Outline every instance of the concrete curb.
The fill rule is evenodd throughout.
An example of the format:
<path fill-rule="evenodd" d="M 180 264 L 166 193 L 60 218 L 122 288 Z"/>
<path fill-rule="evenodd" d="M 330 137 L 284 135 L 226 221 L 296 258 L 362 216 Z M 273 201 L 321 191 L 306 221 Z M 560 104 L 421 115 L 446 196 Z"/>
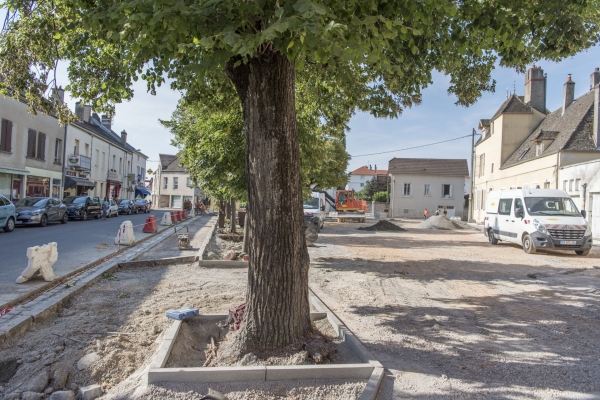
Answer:
<path fill-rule="evenodd" d="M 129 263 L 136 265 L 134 258 L 140 253 L 159 243 L 172 234 L 168 229 L 143 239 L 132 246 L 124 249 L 116 255 L 105 261 L 100 260 L 91 264 L 93 267 L 85 267 L 79 270 L 77 276 L 73 273 L 59 281 L 59 285 L 55 280 L 49 287 L 53 287 L 31 301 L 16 308 L 0 319 L 0 343 L 4 343 L 16 336 L 21 334 L 36 322 L 42 322 L 62 309 L 63 305 L 75 296 L 102 278 L 101 275 L 106 272 L 111 272 Z M 190 219 L 180 225 L 191 223 L 195 219 Z M 65 281 L 69 281 L 69 285 L 65 285 Z M 131 248 L 136 250 L 128 252 Z M 144 261 L 147 265 L 150 261 Z"/>
<path fill-rule="evenodd" d="M 234 261 L 224 260 L 199 260 L 198 262 L 199 266 L 207 268 L 212 267 L 220 268 L 229 267 L 247 268 L 249 265 L 247 261 L 238 261 L 232 260 Z"/>
<path fill-rule="evenodd" d="M 4 304 L 0 305 L 0 310 L 12 306 L 16 305 L 28 299 L 34 300 L 40 293 L 43 293 L 55 286 L 66 282 L 74 276 L 98 265 L 104 261 L 107 257 L 103 257 L 68 273 L 59 277 L 53 281 L 45 284 Z M 109 256 L 115 257 L 127 251 L 127 250 L 135 248 L 145 242 L 165 232 L 169 227 L 165 227 L 167 228 L 137 241 L 132 245 L 128 246 L 122 246 L 121 249 Z M 184 226 L 192 222 L 193 219 L 182 222 L 180 225 Z M 3 322 L 0 318 L 0 324 Z"/>
<path fill-rule="evenodd" d="M 211 227 L 210 233 L 203 241 L 196 256 L 196 260 L 202 260 L 202 257 L 205 250 L 212 237 L 213 236 L 214 236 L 218 226 L 218 216 L 212 216 L 210 220 L 213 224 L 212 229 Z"/>

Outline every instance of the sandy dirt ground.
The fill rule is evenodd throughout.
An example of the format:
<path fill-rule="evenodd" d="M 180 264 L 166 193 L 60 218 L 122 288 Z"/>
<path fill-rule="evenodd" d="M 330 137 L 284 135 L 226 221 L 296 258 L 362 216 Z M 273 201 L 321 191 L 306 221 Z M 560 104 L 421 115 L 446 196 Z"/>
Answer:
<path fill-rule="evenodd" d="M 370 232 L 356 229 L 369 224 L 327 224 L 320 234 L 316 247 L 309 249 L 312 262 L 310 286 L 363 342 L 387 370 L 378 398 L 445 399 L 518 398 L 537 399 L 600 398 L 600 268 L 600 249 L 596 248 L 586 258 L 564 253 L 540 253 L 527 256 L 520 247 L 510 244 L 490 245 L 480 231 L 442 231 L 415 229 L 419 222 L 398 222 L 407 232 Z"/>

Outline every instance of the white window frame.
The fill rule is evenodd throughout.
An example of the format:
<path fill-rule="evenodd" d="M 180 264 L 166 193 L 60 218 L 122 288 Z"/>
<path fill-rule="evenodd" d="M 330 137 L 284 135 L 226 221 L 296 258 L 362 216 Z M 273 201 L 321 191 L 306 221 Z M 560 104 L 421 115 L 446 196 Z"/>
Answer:
<path fill-rule="evenodd" d="M 538 156 L 542 155 L 544 146 L 543 143 L 544 142 L 538 142 L 536 145 L 536 156 Z"/>
<path fill-rule="evenodd" d="M 441 198 L 454 198 L 452 197 L 452 193 L 453 185 L 452 184 L 442 184 Z M 444 194 L 444 186 L 449 186 L 449 197 L 445 197 Z"/>
<path fill-rule="evenodd" d="M 411 183 L 404 183 L 403 186 L 403 196 L 411 196 L 412 187 Z"/>
<path fill-rule="evenodd" d="M 575 192 L 579 192 L 580 190 L 580 185 L 581 187 L 580 180 L 582 179 L 576 179 L 575 182 L 575 186 L 574 190 Z"/>
<path fill-rule="evenodd" d="M 430 184 L 424 184 L 424 196 L 430 196 L 431 194 L 430 188 Z"/>
<path fill-rule="evenodd" d="M 168 189 L 168 177 L 164 177 L 163 183 L 164 181 L 163 189 Z"/>
<path fill-rule="evenodd" d="M 178 189 L 178 177 L 173 177 L 173 190 Z"/>

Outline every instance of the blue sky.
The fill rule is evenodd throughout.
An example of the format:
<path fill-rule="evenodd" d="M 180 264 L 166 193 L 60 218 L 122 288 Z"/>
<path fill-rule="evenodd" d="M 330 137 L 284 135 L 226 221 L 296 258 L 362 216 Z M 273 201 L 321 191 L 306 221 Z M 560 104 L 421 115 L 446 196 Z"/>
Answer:
<path fill-rule="evenodd" d="M 491 76 L 497 81 L 496 93 L 485 93 L 476 104 L 468 108 L 456 106 L 454 97 L 447 94 L 449 78 L 439 73 L 434 73 L 432 85 L 423 91 L 423 103 L 411 109 L 407 109 L 399 119 L 376 119 L 365 113 L 358 113 L 352 118 L 347 136 L 347 150 L 352 156 L 347 171 L 353 171 L 363 165 L 387 169 L 389 160 L 395 157 L 434 158 L 470 158 L 471 138 L 405 151 L 400 151 L 383 154 L 359 157 L 363 154 L 383 152 L 428 144 L 462 136 L 469 135 L 480 119 L 491 117 L 506 98 L 507 89 L 512 93 L 514 87 L 518 96 L 523 94 L 524 76 L 506 68 L 497 68 Z M 170 145 L 171 134 L 159 124 L 158 119 L 169 119 L 179 100 L 179 93 L 171 90 L 167 85 L 158 89 L 155 97 L 146 92 L 146 83 L 140 80 L 134 86 L 135 95 L 132 101 L 117 105 L 114 119 L 113 130 L 119 132 L 124 129 L 128 132 L 128 142 L 149 156 L 148 168 L 156 169 L 159 153 L 175 154 L 177 149 Z M 596 67 L 600 67 L 600 47 L 596 47 L 558 63 L 543 60 L 535 64 L 541 66 L 548 75 L 547 108 L 553 111 L 561 106 L 563 85 L 569 72 L 576 83 L 576 98 L 589 90 L 589 76 Z M 67 84 L 64 64 L 58 74 L 59 82 L 63 87 Z M 66 92 L 65 99 L 73 110 L 75 102 Z M 0 10 L 0 19 L 4 20 L 5 10 Z"/>

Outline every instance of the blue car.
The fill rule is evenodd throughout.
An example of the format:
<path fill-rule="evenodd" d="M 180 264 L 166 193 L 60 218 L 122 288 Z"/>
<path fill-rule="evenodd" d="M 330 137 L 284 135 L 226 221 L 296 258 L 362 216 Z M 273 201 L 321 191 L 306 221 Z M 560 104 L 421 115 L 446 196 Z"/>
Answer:
<path fill-rule="evenodd" d="M 16 216 L 15 207 L 9 199 L 4 196 L 0 194 L 0 228 L 3 228 L 5 232 L 12 232 L 15 226 Z"/>

